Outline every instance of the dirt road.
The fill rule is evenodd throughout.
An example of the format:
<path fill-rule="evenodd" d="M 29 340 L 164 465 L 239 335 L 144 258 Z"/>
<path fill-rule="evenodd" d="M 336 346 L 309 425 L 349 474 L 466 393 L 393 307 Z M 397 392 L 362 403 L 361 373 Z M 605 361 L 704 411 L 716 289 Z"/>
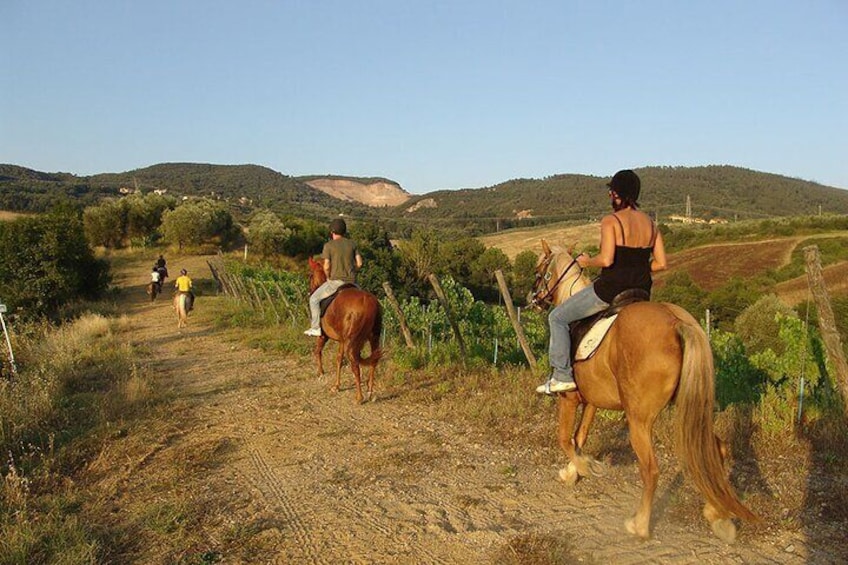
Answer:
<path fill-rule="evenodd" d="M 563 457 L 496 443 L 490 438 L 437 418 L 395 396 L 383 377 L 377 402 L 355 406 L 348 372 L 346 389 L 338 394 L 327 393 L 328 382 L 316 379 L 311 359 L 270 354 L 228 341 L 203 314 L 218 297 L 200 297 L 187 329 L 179 333 L 167 293 L 151 305 L 142 298 L 147 271 L 141 263 L 117 274 L 133 342 L 145 355 L 167 400 L 148 419 L 120 430 L 87 471 L 88 488 L 96 490 L 113 519 L 114 562 L 129 563 L 499 563 L 828 563 L 829 558 L 806 542 L 804 532 L 783 530 L 779 525 L 741 526 L 738 542 L 729 546 L 714 537 L 697 512 L 683 515 L 673 509 L 674 483 L 679 487 L 680 476 L 666 470 L 658 494 L 651 541 L 641 541 L 626 534 L 622 524 L 635 508 L 641 487 L 632 454 L 603 478 L 584 480 L 571 490 L 554 480 Z M 197 279 L 210 277 L 202 258 L 169 261 L 172 272 L 185 264 Z"/>

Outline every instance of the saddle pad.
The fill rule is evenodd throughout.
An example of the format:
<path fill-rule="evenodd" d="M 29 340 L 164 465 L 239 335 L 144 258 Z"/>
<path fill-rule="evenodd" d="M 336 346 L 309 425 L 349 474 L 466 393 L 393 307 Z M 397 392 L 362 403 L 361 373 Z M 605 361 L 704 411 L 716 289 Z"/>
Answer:
<path fill-rule="evenodd" d="M 589 330 L 583 338 L 580 343 L 575 354 L 575 361 L 580 361 L 589 359 L 594 353 L 605 337 L 614 321 L 616 320 L 618 314 L 608 317 L 599 319 Z"/>

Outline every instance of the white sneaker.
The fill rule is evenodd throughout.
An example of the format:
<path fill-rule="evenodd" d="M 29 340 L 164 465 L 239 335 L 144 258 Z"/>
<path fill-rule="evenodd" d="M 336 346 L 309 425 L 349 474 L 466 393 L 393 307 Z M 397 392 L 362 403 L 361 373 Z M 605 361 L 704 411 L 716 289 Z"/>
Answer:
<path fill-rule="evenodd" d="M 540 385 L 536 388 L 536 392 L 549 395 L 560 392 L 569 392 L 577 389 L 576 383 L 572 381 L 566 382 L 555 380 L 557 379 L 549 378 L 544 384 Z"/>
<path fill-rule="evenodd" d="M 304 331 L 304 334 L 311 337 L 319 337 L 323 334 L 322 333 L 320 329 L 312 328 L 307 329 L 309 330 Z"/>

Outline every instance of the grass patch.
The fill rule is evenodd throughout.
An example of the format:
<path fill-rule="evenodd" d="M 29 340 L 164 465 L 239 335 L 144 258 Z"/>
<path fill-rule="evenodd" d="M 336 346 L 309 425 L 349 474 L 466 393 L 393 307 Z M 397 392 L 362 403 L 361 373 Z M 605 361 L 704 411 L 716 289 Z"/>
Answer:
<path fill-rule="evenodd" d="M 95 563 L 101 560 L 103 548 L 95 525 L 80 515 L 80 504 L 70 479 L 79 468 L 93 457 L 104 441 L 152 400 L 152 389 L 147 371 L 138 364 L 136 351 L 121 337 L 128 327 L 127 319 L 110 319 L 98 314 L 88 314 L 57 328 L 45 325 L 27 327 L 16 333 L 20 373 L 12 379 L 0 381 L 0 450 L 9 457 L 1 468 L 3 479 L 0 489 L 0 563 Z"/>

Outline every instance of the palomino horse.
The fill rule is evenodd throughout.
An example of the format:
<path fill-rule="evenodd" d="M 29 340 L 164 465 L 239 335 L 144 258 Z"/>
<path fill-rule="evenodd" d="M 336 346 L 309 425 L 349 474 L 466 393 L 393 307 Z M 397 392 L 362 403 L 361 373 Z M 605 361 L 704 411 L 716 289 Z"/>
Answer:
<path fill-rule="evenodd" d="M 187 293 L 178 292 L 174 295 L 173 302 L 178 321 L 178 330 L 187 326 L 187 319 L 188 315 L 186 303 L 188 299 Z"/>
<path fill-rule="evenodd" d="M 369 366 L 367 394 L 369 400 L 373 400 L 373 390 L 376 367 L 382 353 L 378 343 L 382 329 L 382 310 L 379 302 L 374 295 L 356 287 L 348 287 L 340 289 L 321 319 L 322 336 L 318 337 L 314 353 L 316 358 L 319 376 L 323 375 L 322 350 L 329 339 L 339 342 L 336 364 L 336 381 L 331 390 L 337 393 L 340 388 L 341 369 L 345 355 L 349 358 L 355 379 L 357 404 L 363 402 L 361 384 L 360 365 Z M 327 280 L 322 264 L 309 258 L 310 277 L 310 294 Z M 370 344 L 370 355 L 366 358 L 361 358 L 361 351 L 366 341 Z"/>
<path fill-rule="evenodd" d="M 695 319 L 682 308 L 669 303 L 637 302 L 624 307 L 595 354 L 587 360 L 574 363 L 574 375 L 578 391 L 557 394 L 559 443 L 569 461 L 568 466 L 558 474 L 569 486 L 601 465 L 590 456 L 581 453 L 597 408 L 625 411 L 632 446 L 637 457 L 643 486 L 641 500 L 634 516 L 625 521 L 626 531 L 644 538 L 649 537 L 652 504 L 659 472 L 653 445 L 653 425 L 660 412 L 676 397 L 675 440 L 677 452 L 690 476 L 706 500 L 703 513 L 717 536 L 729 543 L 735 539 L 736 529 L 731 517 L 755 521 L 760 519 L 741 503 L 729 482 L 723 469 L 724 445 L 713 433 L 714 373 L 712 354 L 706 334 Z M 531 300 L 533 304 L 546 306 L 559 304 L 590 283 L 568 251 L 550 247 L 543 239 Z M 584 406 L 576 433 L 573 429 L 579 405 Z"/>

